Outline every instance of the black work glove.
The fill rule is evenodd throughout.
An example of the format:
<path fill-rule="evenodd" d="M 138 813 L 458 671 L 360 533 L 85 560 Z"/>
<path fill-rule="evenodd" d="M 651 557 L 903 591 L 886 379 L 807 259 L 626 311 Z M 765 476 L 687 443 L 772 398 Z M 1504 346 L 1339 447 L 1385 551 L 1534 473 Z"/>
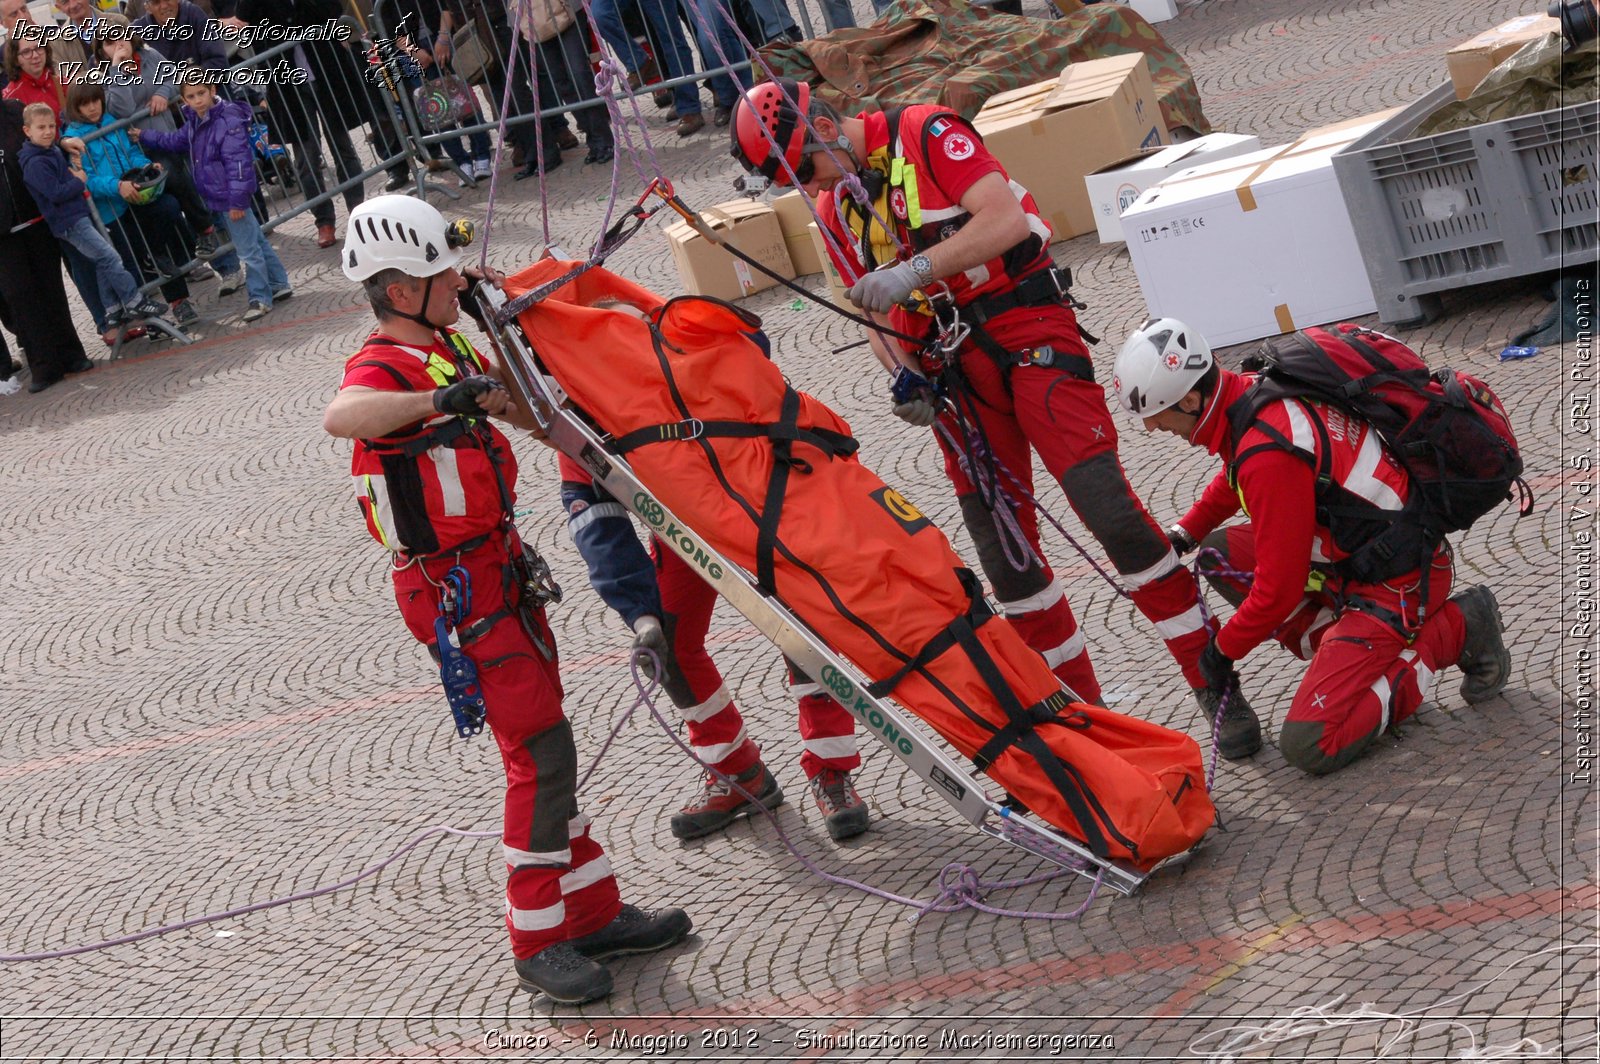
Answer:
<path fill-rule="evenodd" d="M 1198 545 L 1198 541 L 1180 524 L 1175 523 L 1167 529 L 1167 537 L 1176 553 L 1181 556 L 1195 549 Z"/>
<path fill-rule="evenodd" d="M 503 387 L 497 380 L 487 375 L 474 375 L 465 378 L 451 385 L 435 390 L 432 397 L 433 406 L 437 412 L 465 416 L 485 416 L 485 412 L 477 401 L 477 397 Z"/>
<path fill-rule="evenodd" d="M 1238 677 L 1234 661 L 1222 654 L 1214 638 L 1207 643 L 1198 660 L 1198 666 L 1207 687 L 1221 695 L 1237 687 Z"/>

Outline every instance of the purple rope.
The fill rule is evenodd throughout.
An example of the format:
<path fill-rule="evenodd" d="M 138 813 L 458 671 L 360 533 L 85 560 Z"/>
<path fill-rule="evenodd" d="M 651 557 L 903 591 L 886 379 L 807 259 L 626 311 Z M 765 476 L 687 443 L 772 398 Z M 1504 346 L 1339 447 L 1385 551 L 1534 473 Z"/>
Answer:
<path fill-rule="evenodd" d="M 1103 879 L 1103 872 L 1097 876 L 1085 901 L 1076 910 L 1066 914 L 996 908 L 981 901 L 986 892 L 1021 887 L 1047 881 L 1069 873 L 1069 869 L 1055 869 L 1018 880 L 984 883 L 970 867 L 956 861 L 948 865 L 940 872 L 941 893 L 927 903 L 826 871 L 801 852 L 785 830 L 774 811 L 765 807 L 735 779 L 702 760 L 679 735 L 674 725 L 663 716 L 653 699 L 656 681 L 650 675 L 648 687 L 641 677 L 642 664 L 647 661 L 653 664 L 655 676 L 660 674 L 661 662 L 653 651 L 641 647 L 632 661 L 633 678 L 640 695 L 624 715 L 625 721 L 640 704 L 646 706 L 674 744 L 709 775 L 724 783 L 767 817 L 788 852 L 811 874 L 833 885 L 851 888 L 875 897 L 918 909 L 908 919 L 913 922 L 928 912 L 954 912 L 964 908 L 972 908 L 993 915 L 1024 919 L 1075 920 L 1093 903 Z"/>
<path fill-rule="evenodd" d="M 759 66 L 768 81 L 772 81 L 796 112 L 813 143 L 819 146 L 842 174 L 841 182 L 857 203 L 862 204 L 902 255 L 909 250 L 900 240 L 894 228 L 878 213 L 853 169 L 842 166 L 833 146 L 823 140 L 805 110 L 799 106 L 798 100 L 777 84 L 778 77 L 757 46 L 745 35 L 728 5 L 721 0 L 708 0 L 714 9 L 723 17 L 749 55 L 753 67 Z M 723 66 L 730 68 L 734 65 L 718 38 L 717 34 L 699 0 L 686 0 L 688 6 L 706 33 L 706 37 Z M 794 188 L 800 187 L 797 175 L 776 139 L 765 123 L 758 123 L 763 137 L 775 151 L 775 155 Z M 849 261 L 817 211 L 813 201 L 806 196 L 807 205 L 826 244 L 843 261 Z"/>
<path fill-rule="evenodd" d="M 90 944 L 55 950 L 30 953 L 0 955 L 0 962 L 20 962 L 53 959 L 77 955 L 135 942 L 165 934 L 325 895 L 350 887 L 375 874 L 411 851 L 432 835 L 443 834 L 472 839 L 500 838 L 500 831 L 472 832 L 441 825 L 425 829 L 385 859 L 350 877 L 333 884 L 266 901 L 251 904 Z"/>

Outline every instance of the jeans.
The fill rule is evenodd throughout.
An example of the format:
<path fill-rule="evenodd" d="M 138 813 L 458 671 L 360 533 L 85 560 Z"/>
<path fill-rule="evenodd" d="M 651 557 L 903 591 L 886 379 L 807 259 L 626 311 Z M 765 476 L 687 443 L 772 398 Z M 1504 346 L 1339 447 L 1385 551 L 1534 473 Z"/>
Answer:
<path fill-rule="evenodd" d="M 657 49 L 658 65 L 666 78 L 675 79 L 694 74 L 693 58 L 674 7 L 669 10 L 667 0 L 594 0 L 591 10 L 598 33 L 616 52 L 630 71 L 638 72 L 645 58 L 626 29 L 620 10 L 621 3 L 638 3 L 644 14 Z M 717 6 L 708 0 L 701 0 L 703 11 L 717 31 L 717 39 L 736 61 L 745 58 L 736 36 Z M 696 83 L 686 82 L 673 88 L 674 107 L 678 117 L 699 113 L 703 110 Z M 714 98 L 720 106 L 731 106 L 738 96 L 738 88 L 726 74 L 717 74 L 710 78 Z M 691 15 L 703 56 L 715 58 L 715 53 L 708 45 L 698 19 Z"/>
<path fill-rule="evenodd" d="M 273 301 L 272 292 L 289 286 L 287 274 L 280 260 L 251 211 L 245 210 L 242 218 L 236 219 L 224 214 L 226 226 L 237 251 L 247 267 L 246 284 L 249 301 L 270 307 Z"/>
<path fill-rule="evenodd" d="M 124 267 L 121 257 L 108 239 L 97 229 L 87 215 L 72 223 L 59 237 L 62 242 L 74 248 L 92 265 L 101 303 L 107 307 L 119 305 L 130 306 L 141 301 L 137 283 Z"/>
<path fill-rule="evenodd" d="M 798 28 L 785 0 L 746 0 L 765 41 L 771 41 L 790 31 Z M 849 0 L 822 0 L 821 6 L 828 30 L 857 26 Z M 874 0 L 876 10 L 882 10 L 878 0 Z M 880 0 L 883 6 L 887 6 L 888 0 Z"/>

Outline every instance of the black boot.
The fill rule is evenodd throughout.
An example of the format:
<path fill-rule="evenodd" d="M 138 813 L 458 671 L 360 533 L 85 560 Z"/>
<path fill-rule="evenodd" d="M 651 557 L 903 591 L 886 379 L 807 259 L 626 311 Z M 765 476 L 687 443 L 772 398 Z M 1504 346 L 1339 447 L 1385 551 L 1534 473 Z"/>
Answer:
<path fill-rule="evenodd" d="M 570 941 L 566 944 L 583 956 L 596 961 L 613 956 L 655 952 L 680 942 L 691 930 L 691 920 L 685 911 L 679 908 L 669 908 L 647 912 L 625 903 L 616 917 L 599 931 Z"/>
<path fill-rule="evenodd" d="M 560 1004 L 579 1004 L 604 998 L 610 994 L 613 986 L 611 975 L 604 966 L 581 954 L 569 943 L 563 942 L 549 947 L 530 958 L 516 960 L 515 965 L 520 988 L 530 993 L 542 993 Z"/>
<path fill-rule="evenodd" d="M 1503 638 L 1503 623 L 1494 594 L 1490 588 L 1480 585 L 1451 597 L 1462 613 L 1465 626 L 1465 640 L 1457 664 L 1464 674 L 1459 690 L 1462 697 L 1468 704 L 1478 704 L 1499 695 L 1504 689 L 1511 675 L 1510 655 Z"/>
<path fill-rule="evenodd" d="M 1235 683 L 1229 692 L 1228 703 L 1219 722 L 1215 717 L 1220 697 L 1211 688 L 1194 688 L 1194 695 L 1208 726 L 1215 726 L 1217 752 L 1224 758 L 1232 761 L 1247 758 L 1258 752 L 1262 744 L 1260 723 L 1253 709 Z"/>

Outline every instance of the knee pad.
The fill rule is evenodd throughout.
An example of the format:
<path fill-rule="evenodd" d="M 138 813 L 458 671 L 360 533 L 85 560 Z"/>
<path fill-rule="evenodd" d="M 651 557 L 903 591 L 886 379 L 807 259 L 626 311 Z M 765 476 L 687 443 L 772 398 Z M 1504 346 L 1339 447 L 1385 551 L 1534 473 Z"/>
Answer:
<path fill-rule="evenodd" d="M 535 774 L 535 794 L 527 850 L 535 852 L 554 852 L 566 850 L 569 844 L 568 821 L 578 814 L 575 792 L 577 773 L 577 755 L 570 721 L 563 721 L 523 741 L 523 746 L 533 763 Z"/>
<path fill-rule="evenodd" d="M 958 498 L 963 521 L 974 542 L 980 566 L 992 586 L 995 597 L 1003 603 L 1022 600 L 1037 594 L 1049 584 L 1050 576 L 1034 557 L 1029 556 L 1027 569 L 1018 572 L 1007 557 L 993 514 L 975 493 Z"/>
<path fill-rule="evenodd" d="M 1158 565 L 1171 549 L 1170 543 L 1156 526 L 1132 491 L 1121 469 L 1115 452 L 1107 451 L 1093 456 L 1069 468 L 1062 474 L 1061 485 L 1078 517 L 1103 548 L 1118 573 L 1141 573 Z"/>
<path fill-rule="evenodd" d="M 1241 605 L 1247 594 L 1247 589 L 1230 579 L 1226 579 L 1208 572 L 1206 561 L 1201 561 L 1201 570 L 1210 588 L 1232 606 L 1236 608 Z M 1225 563 L 1231 567 L 1228 551 L 1226 529 L 1219 529 L 1206 536 L 1199 544 L 1199 550 L 1211 549 L 1219 552 Z"/>

